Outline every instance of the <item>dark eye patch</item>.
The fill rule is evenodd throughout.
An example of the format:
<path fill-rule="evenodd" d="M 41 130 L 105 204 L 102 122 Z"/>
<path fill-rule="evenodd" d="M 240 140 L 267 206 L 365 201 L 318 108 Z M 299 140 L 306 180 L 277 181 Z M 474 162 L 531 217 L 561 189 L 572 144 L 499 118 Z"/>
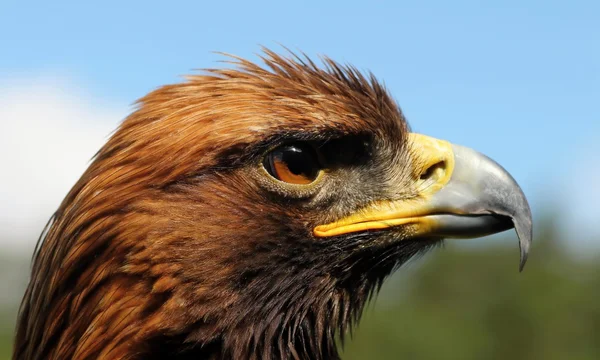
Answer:
<path fill-rule="evenodd" d="M 372 157 L 372 139 L 367 135 L 351 135 L 340 138 L 331 140 L 323 143 L 319 148 L 319 150 L 323 157 L 324 167 L 331 168 L 338 168 L 364 164 Z"/>

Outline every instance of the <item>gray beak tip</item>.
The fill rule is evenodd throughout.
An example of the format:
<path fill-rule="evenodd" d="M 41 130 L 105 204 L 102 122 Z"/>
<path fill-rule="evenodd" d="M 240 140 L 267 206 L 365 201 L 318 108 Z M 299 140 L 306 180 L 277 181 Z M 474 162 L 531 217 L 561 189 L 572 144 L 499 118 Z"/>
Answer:
<path fill-rule="evenodd" d="M 528 250 L 523 250 L 523 248 L 521 248 L 520 259 L 519 268 L 519 272 L 522 272 L 527 261 L 528 255 Z"/>
<path fill-rule="evenodd" d="M 520 258 L 519 271 L 522 272 L 526 262 L 528 258 L 529 251 L 531 246 L 533 233 L 532 228 L 532 224 L 531 213 L 527 205 L 524 216 L 514 217 L 513 220 L 516 232 L 519 239 L 520 251 Z"/>

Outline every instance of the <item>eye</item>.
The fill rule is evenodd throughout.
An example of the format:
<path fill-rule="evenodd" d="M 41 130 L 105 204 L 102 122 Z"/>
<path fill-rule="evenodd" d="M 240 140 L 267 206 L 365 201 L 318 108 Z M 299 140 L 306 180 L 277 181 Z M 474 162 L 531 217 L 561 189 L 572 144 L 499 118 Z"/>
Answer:
<path fill-rule="evenodd" d="M 311 146 L 304 144 L 291 144 L 279 147 L 267 154 L 263 162 L 263 166 L 271 176 L 280 181 L 292 184 L 309 184 L 315 181 L 321 171 L 321 167 L 318 160 L 316 152 Z"/>

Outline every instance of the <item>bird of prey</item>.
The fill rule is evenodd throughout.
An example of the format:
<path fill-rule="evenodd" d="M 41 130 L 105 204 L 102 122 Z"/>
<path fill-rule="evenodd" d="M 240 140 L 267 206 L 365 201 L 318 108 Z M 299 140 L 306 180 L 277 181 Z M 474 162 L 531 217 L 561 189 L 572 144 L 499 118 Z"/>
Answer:
<path fill-rule="evenodd" d="M 515 228 L 520 239 L 522 268 L 531 242 L 531 214 L 524 194 L 510 175 L 494 161 L 466 147 L 411 132 L 399 107 L 376 78 L 326 58 L 319 64 L 300 54 L 279 55 L 265 48 L 262 56 L 266 67 L 234 56 L 235 68 L 213 69 L 187 78 L 183 83 L 161 87 L 144 97 L 96 155 L 90 165 L 61 204 L 44 231 L 34 255 L 31 278 L 20 309 L 13 359 L 338 359 L 335 339 L 357 321 L 365 302 L 378 289 L 385 277 L 412 257 L 434 247 L 446 238 L 473 238 Z"/>

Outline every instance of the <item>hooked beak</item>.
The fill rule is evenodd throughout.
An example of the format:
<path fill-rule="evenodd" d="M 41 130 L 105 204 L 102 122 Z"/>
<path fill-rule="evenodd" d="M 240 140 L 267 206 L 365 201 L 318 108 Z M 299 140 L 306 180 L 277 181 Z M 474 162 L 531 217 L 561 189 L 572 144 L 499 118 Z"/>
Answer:
<path fill-rule="evenodd" d="M 418 196 L 406 200 L 382 201 L 372 204 L 367 208 L 340 220 L 315 227 L 313 232 L 316 237 L 327 237 L 362 231 L 378 230 L 400 226 L 410 226 L 409 237 L 471 238 L 485 236 L 515 227 L 520 245 L 520 270 L 524 268 L 532 240 L 532 221 L 530 207 L 521 189 L 511 175 L 492 159 L 471 149 L 415 133 L 409 135 L 410 148 L 414 163 L 420 168 L 417 173 L 422 174 L 416 182 Z"/>

